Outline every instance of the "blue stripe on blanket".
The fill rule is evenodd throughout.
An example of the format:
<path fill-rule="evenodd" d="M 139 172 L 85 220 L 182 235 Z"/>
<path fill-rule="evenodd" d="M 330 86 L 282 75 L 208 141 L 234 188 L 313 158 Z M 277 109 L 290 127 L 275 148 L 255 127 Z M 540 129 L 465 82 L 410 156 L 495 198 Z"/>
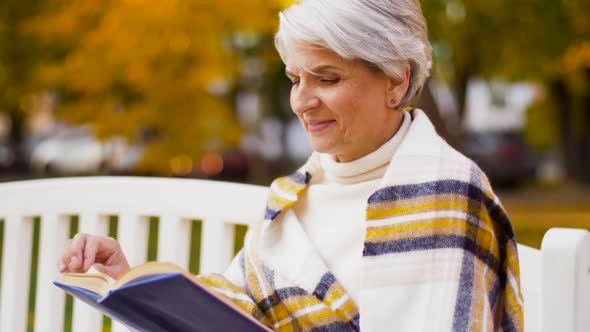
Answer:
<path fill-rule="evenodd" d="M 349 323 L 351 324 L 355 331 L 360 331 L 360 315 L 358 314 L 352 319 L 351 319 Z"/>
<path fill-rule="evenodd" d="M 289 287 L 277 289 L 270 295 L 257 303 L 258 308 L 264 313 L 267 313 L 270 309 L 279 304 L 282 303 L 282 299 L 285 299 L 291 297 L 308 295 L 309 293 L 303 289 L 299 287 Z"/>
<path fill-rule="evenodd" d="M 308 184 L 311 178 L 311 174 L 308 172 L 307 172 L 304 174 L 303 174 L 299 172 L 295 172 L 290 175 L 289 176 L 290 179 L 298 183 L 303 184 Z"/>
<path fill-rule="evenodd" d="M 265 214 L 265 220 L 273 220 L 278 216 L 281 211 L 282 210 L 274 210 L 268 207 L 266 207 Z"/>
<path fill-rule="evenodd" d="M 477 257 L 496 273 L 500 271 L 500 265 L 497 259 L 487 250 L 478 245 L 471 239 L 464 236 L 456 235 L 434 235 L 429 236 L 401 239 L 387 242 L 371 243 L 366 241 L 364 245 L 363 256 L 376 256 L 393 253 L 402 253 L 414 251 L 421 251 L 446 248 L 449 249 L 463 249 L 470 252 Z"/>
<path fill-rule="evenodd" d="M 336 280 L 335 276 L 331 273 L 327 271 L 322 277 L 320 281 L 316 287 L 313 293 L 313 295 L 319 299 L 319 300 L 323 301 L 326 294 L 330 287 L 333 285 Z"/>
<path fill-rule="evenodd" d="M 467 332 L 469 327 L 473 290 L 474 268 L 473 255 L 464 255 L 462 265 L 459 286 L 455 307 L 453 325 L 453 332 Z"/>
<path fill-rule="evenodd" d="M 516 327 L 510 317 L 509 312 L 508 314 L 505 310 L 504 312 L 502 322 L 502 330 L 505 332 L 518 332 L 517 328 Z"/>
<path fill-rule="evenodd" d="M 490 305 L 493 309 L 496 305 L 497 301 L 498 301 L 501 290 L 503 287 L 501 278 L 497 278 L 491 290 L 489 291 L 488 298 Z"/>
<path fill-rule="evenodd" d="M 246 276 L 245 261 L 244 253 L 244 249 L 242 248 L 237 255 L 237 257 L 241 273 L 243 279 L 244 278 L 245 280 Z"/>
<path fill-rule="evenodd" d="M 475 267 L 474 260 L 474 255 L 464 254 L 461 268 L 460 279 L 457 292 L 454 315 L 453 326 L 453 331 L 467 332 L 469 328 L 472 302 L 473 302 L 474 272 Z M 472 185 L 468 187 L 467 197 L 486 197 L 479 188 L 481 184 L 480 178 L 472 167 L 472 175 L 470 181 Z M 482 203 L 478 200 L 469 199 L 467 209 L 468 215 L 477 216 L 481 215 Z M 465 230 L 465 236 L 470 239 L 476 239 L 480 228 L 471 224 L 467 224 Z M 483 293 L 476 296 L 485 296 Z M 476 243 L 472 240 L 474 244 Z"/>
<path fill-rule="evenodd" d="M 333 323 L 314 328 L 309 331 L 314 332 L 349 332 L 358 331 L 360 330 L 355 328 L 355 327 L 348 323 L 341 321 L 337 321 L 339 322 L 333 322 Z"/>
<path fill-rule="evenodd" d="M 485 201 L 485 205 L 487 209 L 489 215 L 491 219 L 499 222 L 503 232 L 496 232 L 497 236 L 504 235 L 506 237 L 498 239 L 498 240 L 501 245 L 498 247 L 505 248 L 504 244 L 509 240 L 514 241 L 514 233 L 509 219 L 504 210 L 490 198 L 486 197 Z"/>
<path fill-rule="evenodd" d="M 401 185 L 384 187 L 378 190 L 369 198 L 368 203 L 371 204 L 404 199 L 409 199 L 426 196 L 445 194 L 454 194 L 465 195 L 470 191 L 470 187 L 476 187 L 471 184 L 463 181 L 446 179 L 431 182 L 415 184 Z M 477 200 L 481 200 L 482 194 L 480 188 L 475 188 L 481 193 L 472 197 L 468 197 Z"/>

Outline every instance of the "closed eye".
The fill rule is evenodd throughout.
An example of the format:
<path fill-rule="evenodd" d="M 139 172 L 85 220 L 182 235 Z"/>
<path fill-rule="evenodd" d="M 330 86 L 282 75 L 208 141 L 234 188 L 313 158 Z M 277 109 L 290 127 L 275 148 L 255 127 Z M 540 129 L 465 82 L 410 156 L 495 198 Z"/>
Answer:
<path fill-rule="evenodd" d="M 336 79 L 322 79 L 320 80 L 322 83 L 330 85 L 338 83 L 341 80 L 338 78 L 334 78 Z"/>

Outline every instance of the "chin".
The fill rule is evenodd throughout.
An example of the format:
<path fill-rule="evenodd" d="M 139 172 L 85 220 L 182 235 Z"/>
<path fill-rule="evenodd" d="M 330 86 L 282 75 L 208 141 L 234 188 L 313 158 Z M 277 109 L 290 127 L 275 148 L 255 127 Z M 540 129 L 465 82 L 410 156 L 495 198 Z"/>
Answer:
<path fill-rule="evenodd" d="M 325 144 L 314 144 L 312 141 L 311 146 L 311 148 L 316 152 L 321 153 L 334 154 L 334 152 L 333 147 L 329 146 L 328 146 Z"/>
<path fill-rule="evenodd" d="M 319 135 L 315 136 L 309 135 L 308 137 L 309 143 L 313 151 L 335 155 L 338 151 L 339 143 L 337 139 L 336 141 L 332 135 Z"/>

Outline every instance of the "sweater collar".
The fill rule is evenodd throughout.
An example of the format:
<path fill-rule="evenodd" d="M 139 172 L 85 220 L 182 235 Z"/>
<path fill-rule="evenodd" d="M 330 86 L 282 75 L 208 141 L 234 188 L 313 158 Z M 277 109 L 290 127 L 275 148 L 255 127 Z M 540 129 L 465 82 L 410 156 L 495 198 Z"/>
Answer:
<path fill-rule="evenodd" d="M 437 134 L 432 124 L 424 112 L 418 109 L 411 110 L 411 123 L 397 148 L 393 156 L 390 156 L 391 160 L 381 183 L 380 188 L 399 180 L 393 174 L 396 168 L 394 164 L 396 159 L 405 156 L 411 155 L 417 157 L 437 156 L 440 152 L 440 146 L 443 141 Z M 312 177 L 321 172 L 321 165 L 317 153 L 314 153 L 304 165 L 296 172 L 288 176 L 276 179 L 271 185 L 266 209 L 265 220 L 269 222 L 273 220 L 283 211 L 293 206 L 296 202 L 301 194 L 307 187 L 310 182 Z"/>
<path fill-rule="evenodd" d="M 389 163 L 406 134 L 411 124 L 411 115 L 405 111 L 402 122 L 396 133 L 384 144 L 376 150 L 356 160 L 349 162 L 337 162 L 331 155 L 324 153 L 318 153 L 319 163 L 324 177 L 327 182 L 333 182 L 350 184 L 379 178 L 383 176 L 383 172 L 375 172 L 376 170 Z"/>

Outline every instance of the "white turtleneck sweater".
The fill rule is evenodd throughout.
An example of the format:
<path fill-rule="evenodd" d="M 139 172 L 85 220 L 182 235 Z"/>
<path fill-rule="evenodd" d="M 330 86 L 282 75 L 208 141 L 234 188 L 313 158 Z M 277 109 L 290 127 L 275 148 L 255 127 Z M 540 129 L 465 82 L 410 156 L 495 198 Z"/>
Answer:
<path fill-rule="evenodd" d="M 369 196 L 377 190 L 381 179 L 384 175 L 392 157 L 409 129 L 411 121 L 410 113 L 405 112 L 401 126 L 394 136 L 387 142 L 375 151 L 361 158 L 351 162 L 339 163 L 330 155 L 321 153 L 316 156 L 319 163 L 318 171 L 311 180 L 310 186 L 304 192 L 293 207 L 293 211 L 298 218 L 303 228 L 330 270 L 352 298 L 354 302 L 358 304 L 360 287 L 360 265 L 366 230 L 366 209 Z"/>

